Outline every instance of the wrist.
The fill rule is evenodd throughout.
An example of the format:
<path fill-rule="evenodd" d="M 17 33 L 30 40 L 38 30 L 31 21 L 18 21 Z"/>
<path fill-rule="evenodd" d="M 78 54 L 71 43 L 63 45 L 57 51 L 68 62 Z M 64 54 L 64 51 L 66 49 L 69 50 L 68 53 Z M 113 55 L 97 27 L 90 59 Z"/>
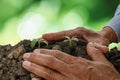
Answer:
<path fill-rule="evenodd" d="M 116 42 L 117 42 L 117 36 L 114 30 L 110 27 L 107 26 L 103 28 L 100 32 L 100 33 L 103 37 L 108 39 L 109 43 Z"/>

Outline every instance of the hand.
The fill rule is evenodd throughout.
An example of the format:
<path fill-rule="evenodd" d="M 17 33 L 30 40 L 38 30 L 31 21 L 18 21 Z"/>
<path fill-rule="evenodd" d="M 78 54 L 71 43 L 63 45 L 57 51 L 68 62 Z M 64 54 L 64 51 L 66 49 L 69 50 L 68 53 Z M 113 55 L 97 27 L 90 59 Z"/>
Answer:
<path fill-rule="evenodd" d="M 98 49 L 96 48 L 99 48 L 99 45 L 93 45 L 92 43 L 88 43 L 87 48 L 88 55 L 93 59 L 93 61 L 87 60 L 83 58 L 79 57 L 74 57 L 67 54 L 63 52 L 57 50 L 39 49 L 38 49 L 31 53 L 25 53 L 23 57 L 25 61 L 24 60 L 23 64 L 22 64 L 25 69 L 47 80 L 120 80 L 120 76 L 119 74 L 115 69 L 112 64 L 107 61 L 107 60 L 104 56 L 102 52 Z"/>
<path fill-rule="evenodd" d="M 58 40 L 63 39 L 63 36 L 75 36 L 82 39 L 86 40 L 86 41 L 100 44 L 105 45 L 109 45 L 109 43 L 114 42 L 115 42 L 117 37 L 114 31 L 109 27 L 105 27 L 102 31 L 98 32 L 93 31 L 88 29 L 86 29 L 82 27 L 78 27 L 78 28 L 71 30 L 65 31 L 54 33 L 45 34 L 41 37 L 48 40 Z"/>

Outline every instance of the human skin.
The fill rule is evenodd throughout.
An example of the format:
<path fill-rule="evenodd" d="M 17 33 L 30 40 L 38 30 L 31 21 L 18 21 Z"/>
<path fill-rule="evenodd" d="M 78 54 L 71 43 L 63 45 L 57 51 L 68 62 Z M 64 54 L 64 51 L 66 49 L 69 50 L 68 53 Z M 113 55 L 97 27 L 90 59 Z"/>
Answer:
<path fill-rule="evenodd" d="M 106 27 L 102 30 L 98 32 L 97 32 L 87 29 L 80 27 L 72 30 L 71 30 L 54 33 L 45 34 L 42 36 L 44 39 L 51 40 L 58 40 L 63 39 L 63 36 L 75 36 L 79 38 L 81 38 L 89 42 L 93 42 L 87 45 L 87 51 L 90 56 L 93 60 L 94 61 L 90 61 L 79 57 L 79 58 L 74 57 L 66 54 L 60 51 L 58 51 L 43 49 L 36 50 L 33 52 L 28 54 L 28 53 L 25 54 L 23 58 L 26 60 L 23 63 L 23 67 L 29 71 L 33 72 L 33 73 L 46 79 L 47 80 L 120 80 L 119 75 L 119 73 L 114 69 L 113 65 L 108 62 L 104 56 L 103 53 L 106 53 L 108 50 L 109 49 L 105 46 L 102 45 L 107 45 L 112 42 L 116 42 L 117 41 L 117 37 L 115 33 L 110 27 Z M 34 80 L 38 80 L 40 79 L 34 78 L 32 79 Z M 93 43 L 95 44 L 92 44 Z"/>
<path fill-rule="evenodd" d="M 55 33 L 51 33 L 45 34 L 41 37 L 48 40 L 58 40 L 63 39 L 63 36 L 71 36 L 69 37 L 74 36 L 75 36 L 79 38 L 83 39 L 89 42 L 97 43 L 102 45 L 106 45 L 106 46 L 113 42 L 117 42 L 117 36 L 115 32 L 114 32 L 112 28 L 105 26 L 107 27 L 105 27 L 100 31 L 96 32 L 82 27 L 79 27 L 75 29 L 64 31 Z"/>
<path fill-rule="evenodd" d="M 25 61 L 23 62 L 22 66 L 27 70 L 45 79 L 46 80 L 120 80 L 120 76 L 118 72 L 117 72 L 113 66 L 105 57 L 100 49 L 105 48 L 105 46 L 97 45 L 90 42 L 89 44 L 88 42 L 87 49 L 88 54 L 92 59 L 92 61 L 79 57 L 75 57 L 67 54 L 63 52 L 56 50 L 41 49 L 37 49 L 33 52 L 24 54 L 23 58 L 24 58 Z M 34 78 L 32 79 L 34 80 L 38 80 L 40 79 Z M 107 50 L 107 47 L 106 48 Z"/>

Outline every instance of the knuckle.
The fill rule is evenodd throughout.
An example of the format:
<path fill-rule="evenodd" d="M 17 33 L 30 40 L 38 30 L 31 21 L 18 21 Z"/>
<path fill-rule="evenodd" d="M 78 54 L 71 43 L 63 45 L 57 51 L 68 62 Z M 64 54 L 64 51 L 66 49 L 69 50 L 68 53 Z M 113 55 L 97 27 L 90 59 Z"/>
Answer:
<path fill-rule="evenodd" d="M 56 57 L 51 56 L 47 58 L 47 60 L 46 64 L 50 66 L 54 65 L 54 58 Z"/>
<path fill-rule="evenodd" d="M 54 80 L 56 80 L 55 77 L 54 73 L 52 72 L 54 71 L 48 70 L 47 73 L 49 74 L 46 75 L 49 79 Z"/>
<path fill-rule="evenodd" d="M 91 65 L 91 62 L 89 61 L 84 61 L 84 63 L 86 66 L 86 67 Z"/>
<path fill-rule="evenodd" d="M 55 57 L 59 56 L 61 52 L 60 50 L 53 50 L 53 52 L 51 53 L 53 53 Z"/>
<path fill-rule="evenodd" d="M 56 80 L 55 77 L 55 72 L 54 71 L 49 69 L 43 68 L 43 72 L 44 70 L 46 72 L 44 76 L 45 76 L 46 79 L 51 80 Z"/>
<path fill-rule="evenodd" d="M 29 58 L 27 59 L 31 61 L 32 60 L 36 57 L 35 56 L 34 54 L 30 54 Z"/>
<path fill-rule="evenodd" d="M 77 60 L 76 61 L 81 64 L 86 65 L 86 66 L 91 65 L 91 62 L 83 58 L 79 57 L 75 59 Z"/>
<path fill-rule="evenodd" d="M 75 59 L 74 57 L 75 63 L 80 63 L 82 59 L 81 57 L 76 57 Z"/>
<path fill-rule="evenodd" d="M 62 54 L 63 52 L 59 50 L 53 50 L 53 53 L 56 58 L 61 58 L 62 56 Z"/>
<path fill-rule="evenodd" d="M 32 62 L 31 65 L 29 67 L 29 71 L 32 71 L 30 72 L 36 73 L 36 71 L 35 67 L 36 67 Z"/>
<path fill-rule="evenodd" d="M 60 55 L 58 54 L 62 52 L 59 50 L 53 50 L 53 53 L 56 55 Z"/>
<path fill-rule="evenodd" d="M 96 54 L 97 53 L 101 53 L 101 52 L 99 49 L 95 49 Z"/>

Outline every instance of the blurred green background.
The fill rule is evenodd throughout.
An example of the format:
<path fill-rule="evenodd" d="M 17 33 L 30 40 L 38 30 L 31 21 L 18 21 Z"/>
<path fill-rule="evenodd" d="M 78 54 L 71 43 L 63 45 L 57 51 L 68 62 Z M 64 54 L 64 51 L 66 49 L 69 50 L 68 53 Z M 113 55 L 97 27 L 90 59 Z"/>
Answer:
<path fill-rule="evenodd" d="M 71 29 L 75 28 L 79 26 L 83 26 L 90 29 L 95 30 L 97 31 L 102 29 L 113 16 L 116 9 L 119 3 L 119 0 L 0 0 L 0 44 L 4 45 L 7 44 L 15 44 L 21 40 L 26 39 L 31 39 L 40 37 L 42 34 L 50 32 L 54 32 Z M 117 44 L 118 47 L 120 44 Z"/>

